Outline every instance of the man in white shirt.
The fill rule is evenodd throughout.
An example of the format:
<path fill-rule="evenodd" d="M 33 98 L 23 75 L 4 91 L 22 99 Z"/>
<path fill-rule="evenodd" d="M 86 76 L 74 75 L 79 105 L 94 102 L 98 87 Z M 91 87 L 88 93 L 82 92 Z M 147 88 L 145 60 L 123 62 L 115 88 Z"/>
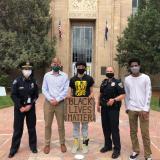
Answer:
<path fill-rule="evenodd" d="M 152 160 L 151 157 L 150 141 L 149 132 L 149 112 L 150 108 L 151 92 L 151 82 L 149 76 L 140 72 L 140 60 L 135 58 L 129 61 L 129 65 L 131 74 L 125 78 L 124 87 L 125 85 L 126 98 L 125 96 L 126 112 L 128 113 L 129 119 L 130 129 L 130 133 L 132 144 L 133 153 L 131 154 L 129 159 L 132 160 L 136 160 L 140 152 L 138 139 L 137 135 L 138 129 L 138 119 L 139 117 L 141 132 L 143 141 L 144 149 L 144 154 L 145 160 Z"/>
<path fill-rule="evenodd" d="M 44 153 L 47 154 L 50 152 L 50 148 L 51 136 L 52 128 L 51 128 L 54 115 L 55 114 L 57 120 L 59 136 L 60 140 L 61 147 L 61 151 L 64 153 L 67 150 L 65 144 L 65 137 L 64 118 L 64 100 L 66 96 L 68 91 L 69 83 L 68 75 L 60 70 L 61 66 L 61 63 L 59 59 L 57 58 L 53 58 L 51 63 L 52 71 L 49 72 L 45 74 L 43 81 L 42 88 L 42 92 L 44 95 L 46 99 L 44 105 L 44 110 L 45 130 L 45 142 Z"/>

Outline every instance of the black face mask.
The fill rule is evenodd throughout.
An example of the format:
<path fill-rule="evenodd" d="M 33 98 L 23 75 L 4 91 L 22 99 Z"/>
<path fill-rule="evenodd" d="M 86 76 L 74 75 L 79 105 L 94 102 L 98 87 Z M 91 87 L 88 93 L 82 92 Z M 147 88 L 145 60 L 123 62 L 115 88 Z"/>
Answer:
<path fill-rule="evenodd" d="M 77 71 L 79 74 L 83 74 L 85 71 L 85 69 L 77 69 Z"/>
<path fill-rule="evenodd" d="M 106 77 L 111 78 L 113 78 L 114 77 L 114 73 L 106 73 Z"/>

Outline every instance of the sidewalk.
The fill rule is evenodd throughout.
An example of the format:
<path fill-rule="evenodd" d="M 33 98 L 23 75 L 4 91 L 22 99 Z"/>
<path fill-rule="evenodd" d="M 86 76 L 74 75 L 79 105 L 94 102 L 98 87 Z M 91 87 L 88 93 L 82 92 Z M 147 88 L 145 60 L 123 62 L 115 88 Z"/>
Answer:
<path fill-rule="evenodd" d="M 74 156 L 71 152 L 72 142 L 72 123 L 67 122 L 65 123 L 66 133 L 66 143 L 68 151 L 64 154 L 61 153 L 58 138 L 57 124 L 54 118 L 52 129 L 52 135 L 51 152 L 47 155 L 43 153 L 44 141 L 44 128 L 43 107 L 44 97 L 41 95 L 36 105 L 37 109 L 36 111 L 37 115 L 37 127 L 38 149 L 38 154 L 32 154 L 29 149 L 28 142 L 28 134 L 25 126 L 20 148 L 18 152 L 12 160 L 74 160 Z M 99 113 L 96 113 L 96 121 L 89 124 L 89 135 L 90 140 L 89 145 L 89 153 L 85 155 L 85 160 L 110 160 L 112 152 L 108 152 L 103 154 L 99 152 L 100 149 L 103 145 L 103 137 L 101 125 L 101 118 Z M 8 108 L 0 110 L 0 160 L 6 160 L 9 152 L 11 141 L 13 125 L 13 107 Z M 160 118 L 160 113 L 158 112 L 151 111 L 150 118 L 150 126 L 151 142 L 151 146 L 153 154 L 153 160 L 160 160 L 160 122 L 159 124 Z M 122 147 L 121 156 L 118 160 L 128 160 L 128 157 L 132 151 L 131 147 L 131 143 L 129 133 L 129 129 L 128 118 L 125 112 L 123 106 L 121 110 L 120 121 L 120 127 L 121 141 Z M 140 155 L 139 160 L 143 160 L 143 149 L 141 137 L 141 133 L 139 131 L 139 138 L 141 150 L 141 154 Z"/>

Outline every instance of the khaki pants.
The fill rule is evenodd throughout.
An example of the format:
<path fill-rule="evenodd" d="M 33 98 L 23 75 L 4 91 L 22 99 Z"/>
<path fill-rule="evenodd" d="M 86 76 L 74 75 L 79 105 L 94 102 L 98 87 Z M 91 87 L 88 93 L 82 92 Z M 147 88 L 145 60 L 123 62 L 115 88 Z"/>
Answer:
<path fill-rule="evenodd" d="M 45 100 L 44 107 L 44 112 L 45 128 L 45 145 L 50 145 L 52 129 L 51 126 L 52 128 L 52 122 L 54 117 L 54 113 L 55 115 L 57 120 L 58 130 L 59 134 L 60 144 L 64 144 L 65 142 L 65 136 L 64 119 L 64 101 L 59 103 L 57 106 L 53 106 L 48 102 L 50 101 Z"/>
<path fill-rule="evenodd" d="M 146 119 L 144 119 L 141 115 L 140 117 L 140 112 L 134 111 L 129 111 L 128 115 L 129 115 L 130 132 L 131 139 L 132 143 L 132 147 L 133 151 L 138 153 L 140 152 L 138 139 L 137 135 L 138 129 L 138 117 L 140 122 L 140 126 L 143 142 L 144 150 L 144 154 L 145 158 L 148 158 L 151 154 L 150 144 L 149 129 L 149 117 Z"/>

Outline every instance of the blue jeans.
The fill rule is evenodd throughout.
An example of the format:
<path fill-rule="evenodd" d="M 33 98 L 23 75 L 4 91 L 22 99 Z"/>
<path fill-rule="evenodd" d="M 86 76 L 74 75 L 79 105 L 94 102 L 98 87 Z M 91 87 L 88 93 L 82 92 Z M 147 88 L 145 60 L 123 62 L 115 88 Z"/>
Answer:
<path fill-rule="evenodd" d="M 76 138 L 80 138 L 80 123 L 82 124 L 81 129 L 82 136 L 83 138 L 87 138 L 88 136 L 88 122 L 81 123 L 81 122 L 73 122 L 73 137 Z"/>

